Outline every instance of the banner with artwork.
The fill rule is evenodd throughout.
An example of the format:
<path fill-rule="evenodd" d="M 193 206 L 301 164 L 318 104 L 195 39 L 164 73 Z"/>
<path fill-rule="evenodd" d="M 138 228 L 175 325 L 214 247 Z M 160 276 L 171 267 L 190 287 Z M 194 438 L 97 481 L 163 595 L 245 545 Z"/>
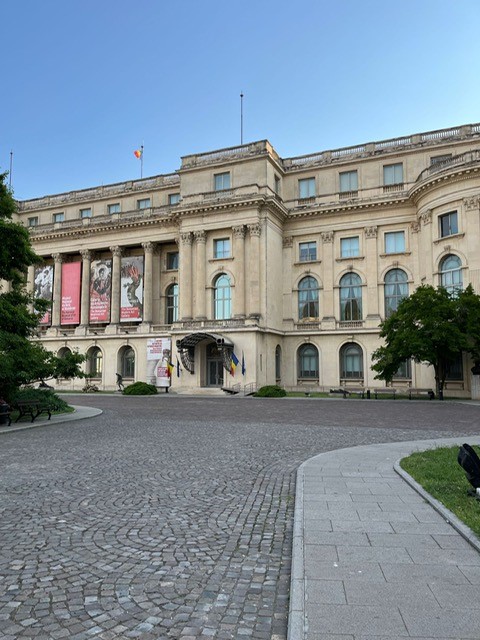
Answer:
<path fill-rule="evenodd" d="M 158 387 L 169 387 L 171 383 L 171 338 L 152 338 L 147 341 L 147 381 L 152 384 Z"/>
<path fill-rule="evenodd" d="M 62 270 L 61 299 L 61 325 L 80 324 L 80 306 L 81 284 L 81 262 L 73 262 L 71 263 L 62 263 Z"/>
<path fill-rule="evenodd" d="M 34 275 L 34 292 L 35 298 L 40 298 L 50 302 L 49 308 L 40 320 L 40 325 L 50 325 L 52 317 L 53 289 L 53 280 L 54 270 L 53 265 L 49 265 L 35 268 Z"/>
<path fill-rule="evenodd" d="M 138 320 L 142 320 L 143 316 L 143 288 L 144 266 L 144 260 L 143 256 L 134 256 L 132 257 L 123 257 L 121 260 L 121 298 L 120 321 L 125 322 Z"/>
<path fill-rule="evenodd" d="M 90 285 L 90 298 L 89 323 L 101 323 L 110 321 L 111 284 L 112 259 L 94 260 L 91 262 Z"/>

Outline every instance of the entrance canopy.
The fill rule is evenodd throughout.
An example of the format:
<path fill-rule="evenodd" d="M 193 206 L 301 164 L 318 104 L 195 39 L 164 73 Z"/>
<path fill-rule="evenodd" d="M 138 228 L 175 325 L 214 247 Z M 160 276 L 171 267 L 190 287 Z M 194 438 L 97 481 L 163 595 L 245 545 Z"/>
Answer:
<path fill-rule="evenodd" d="M 226 370 L 230 370 L 231 358 L 234 346 L 232 341 L 217 334 L 199 332 L 190 334 L 180 340 L 176 341 L 177 350 L 180 356 L 184 368 L 192 374 L 194 373 L 195 355 L 195 348 L 197 344 L 205 340 L 214 341 L 218 349 L 222 356 L 223 365 Z"/>

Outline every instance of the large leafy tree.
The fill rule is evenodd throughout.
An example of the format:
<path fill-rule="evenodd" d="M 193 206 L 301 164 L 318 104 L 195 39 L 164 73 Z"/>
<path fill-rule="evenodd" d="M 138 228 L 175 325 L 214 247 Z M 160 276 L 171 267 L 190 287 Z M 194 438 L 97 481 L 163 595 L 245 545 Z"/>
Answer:
<path fill-rule="evenodd" d="M 462 352 L 478 353 L 480 360 L 480 331 L 478 327 L 480 300 L 471 287 L 458 294 L 451 293 L 444 288 L 436 289 L 428 284 L 416 289 L 414 293 L 401 302 L 396 312 L 382 323 L 380 336 L 385 339 L 385 344 L 376 350 L 372 355 L 374 363 L 372 367 L 377 373 L 376 377 L 390 382 L 404 361 L 411 359 L 431 365 L 434 370 L 437 396 L 442 399 L 445 380 L 449 367 Z"/>
<path fill-rule="evenodd" d="M 85 357 L 77 353 L 70 353 L 64 358 L 59 358 L 45 348 L 37 341 L 31 340 L 37 329 L 39 321 L 46 309 L 47 302 L 35 299 L 26 291 L 26 274 L 28 267 L 41 262 L 41 258 L 33 251 L 28 232 L 23 226 L 15 223 L 13 217 L 16 210 L 16 203 L 6 184 L 6 174 L 0 174 L 0 358 L 0 398 L 10 400 L 21 385 L 56 377 L 68 378 L 83 375 L 79 367 Z M 35 310 L 32 309 L 35 301 Z"/>

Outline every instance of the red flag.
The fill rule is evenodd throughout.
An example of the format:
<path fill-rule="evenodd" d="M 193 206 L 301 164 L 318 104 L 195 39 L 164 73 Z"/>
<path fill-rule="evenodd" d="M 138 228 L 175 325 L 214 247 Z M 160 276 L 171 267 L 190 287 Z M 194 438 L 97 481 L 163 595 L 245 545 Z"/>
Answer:
<path fill-rule="evenodd" d="M 133 152 L 136 158 L 139 159 L 142 157 L 143 151 L 142 149 L 138 149 L 140 150 L 136 150 Z"/>

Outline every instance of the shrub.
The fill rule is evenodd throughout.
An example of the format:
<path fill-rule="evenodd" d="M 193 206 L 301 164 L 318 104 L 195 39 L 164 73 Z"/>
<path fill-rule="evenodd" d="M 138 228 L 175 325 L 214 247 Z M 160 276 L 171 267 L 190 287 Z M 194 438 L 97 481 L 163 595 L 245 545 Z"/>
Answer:
<path fill-rule="evenodd" d="M 125 387 L 123 393 L 126 395 L 152 395 L 157 394 L 157 388 L 153 385 L 143 382 L 139 381 Z"/>
<path fill-rule="evenodd" d="M 38 388 L 29 387 L 18 390 L 14 397 L 14 402 L 18 401 L 37 402 L 48 400 L 55 408 L 55 410 L 62 411 L 70 409 L 69 405 L 52 390 Z"/>
<path fill-rule="evenodd" d="M 284 397 L 287 395 L 286 390 L 276 385 L 268 385 L 260 388 L 254 395 L 254 397 Z"/>

